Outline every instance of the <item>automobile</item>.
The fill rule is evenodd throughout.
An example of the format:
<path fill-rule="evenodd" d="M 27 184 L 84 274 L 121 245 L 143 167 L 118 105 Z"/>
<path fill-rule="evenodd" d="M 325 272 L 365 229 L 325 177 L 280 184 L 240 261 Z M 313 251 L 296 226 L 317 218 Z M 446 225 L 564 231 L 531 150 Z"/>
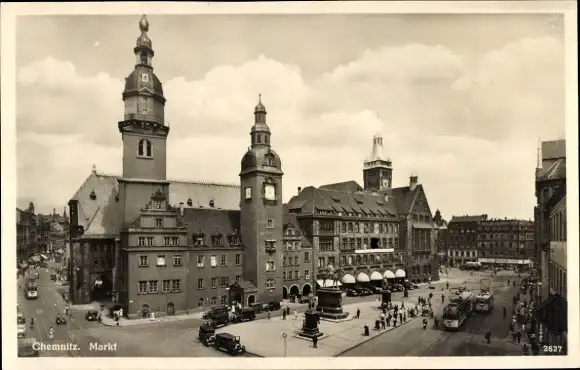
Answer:
<path fill-rule="evenodd" d="M 250 309 L 244 309 L 238 313 L 234 314 L 231 320 L 233 323 L 237 323 L 251 321 L 255 319 L 256 317 L 256 312 Z"/>
<path fill-rule="evenodd" d="M 281 305 L 279 301 L 271 301 L 263 305 L 262 310 L 272 311 L 279 310 L 281 307 Z"/>
<path fill-rule="evenodd" d="M 94 310 L 90 310 L 86 313 L 85 318 L 88 321 L 97 321 L 98 319 L 99 314 L 98 311 Z"/>
<path fill-rule="evenodd" d="M 228 307 L 225 305 L 221 305 L 219 306 L 213 307 L 208 311 L 203 313 L 203 319 L 212 319 L 212 317 L 216 315 L 220 315 L 229 311 Z"/>
<path fill-rule="evenodd" d="M 376 286 L 372 286 L 371 288 L 374 294 L 381 294 L 383 289 L 380 287 Z"/>
<path fill-rule="evenodd" d="M 217 313 L 213 314 L 209 321 L 205 324 L 207 324 L 215 328 L 216 328 L 228 325 L 230 320 L 229 319 L 229 312 L 224 312 L 220 313 Z"/>
<path fill-rule="evenodd" d="M 123 306 L 118 304 L 116 304 L 109 307 L 109 317 L 114 318 L 117 312 L 118 313 L 122 308 L 123 310 Z"/>
<path fill-rule="evenodd" d="M 299 303 L 309 303 L 311 298 L 308 296 L 301 296 L 299 299 Z"/>
<path fill-rule="evenodd" d="M 239 336 L 235 336 L 229 333 L 218 333 L 215 337 L 214 347 L 219 350 L 224 350 L 233 355 L 240 354 L 245 352 L 245 346 L 241 345 Z"/>
<path fill-rule="evenodd" d="M 371 289 L 367 288 L 362 288 L 361 290 L 362 295 L 366 296 L 373 295 L 374 293 Z"/>
<path fill-rule="evenodd" d="M 214 345 L 215 339 L 215 329 L 214 327 L 210 325 L 205 324 L 201 326 L 200 325 L 198 337 L 201 343 L 205 345 L 206 347 Z"/>
<path fill-rule="evenodd" d="M 51 274 L 50 275 L 50 280 L 55 281 L 57 280 L 57 275 L 53 273 Z"/>
<path fill-rule="evenodd" d="M 56 325 L 66 325 L 67 323 L 66 317 L 59 315 L 58 314 L 55 321 Z"/>
<path fill-rule="evenodd" d="M 254 312 L 259 313 L 261 312 L 263 308 L 263 304 L 260 302 L 254 302 L 256 303 L 249 304 L 249 308 L 253 310 Z"/>
<path fill-rule="evenodd" d="M 348 289 L 346 294 L 348 295 L 346 296 L 352 297 L 356 297 L 361 295 L 360 292 L 354 289 Z"/>

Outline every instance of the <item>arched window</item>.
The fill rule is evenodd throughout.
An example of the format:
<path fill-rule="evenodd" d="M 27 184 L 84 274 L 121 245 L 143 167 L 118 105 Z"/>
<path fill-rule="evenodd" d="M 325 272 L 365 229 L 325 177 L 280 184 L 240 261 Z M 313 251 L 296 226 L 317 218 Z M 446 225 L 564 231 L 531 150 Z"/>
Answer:
<path fill-rule="evenodd" d="M 265 134 L 264 140 L 265 144 L 268 144 L 269 139 L 267 134 L 266 136 Z"/>
<path fill-rule="evenodd" d="M 138 154 L 139 156 L 148 157 L 152 157 L 152 147 L 150 141 L 146 139 L 142 139 L 139 141 L 138 148 Z"/>
<path fill-rule="evenodd" d="M 260 144 L 261 142 L 261 135 L 257 135 L 257 143 Z"/>
<path fill-rule="evenodd" d="M 140 60 L 141 64 L 143 64 L 147 65 L 148 63 L 148 56 L 146 51 L 142 51 L 140 54 Z"/>

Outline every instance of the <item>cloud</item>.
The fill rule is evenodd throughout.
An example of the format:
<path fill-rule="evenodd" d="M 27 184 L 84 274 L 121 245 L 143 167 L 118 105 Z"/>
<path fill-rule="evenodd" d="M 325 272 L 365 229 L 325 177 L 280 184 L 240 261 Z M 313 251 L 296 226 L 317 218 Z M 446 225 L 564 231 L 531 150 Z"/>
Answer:
<path fill-rule="evenodd" d="M 237 182 L 240 160 L 249 143 L 249 131 L 253 123 L 253 110 L 260 92 L 267 108 L 273 146 L 282 157 L 286 200 L 295 193 L 296 187 L 355 179 L 361 183 L 363 159 L 369 154 L 373 133 L 382 132 L 385 144 L 384 153 L 393 160 L 395 185 L 406 185 L 409 172 L 417 172 L 427 190 L 431 206 L 445 213 L 487 213 L 491 215 L 528 217 L 533 209 L 533 170 L 537 136 L 552 138 L 563 135 L 563 46 L 556 38 L 521 39 L 476 59 L 444 47 L 415 44 L 366 51 L 350 62 L 330 70 L 316 78 L 305 79 L 299 66 L 285 64 L 264 55 L 240 64 L 215 66 L 199 79 L 193 80 L 184 75 L 165 81 L 166 118 L 171 128 L 168 147 L 168 175 L 174 178 Z M 21 202 L 32 200 L 51 209 L 65 204 L 88 174 L 93 163 L 102 171 L 119 173 L 121 169 L 121 142 L 116 123 L 123 118 L 122 82 L 105 73 L 92 76 L 83 76 L 71 62 L 48 58 L 21 67 L 18 72 L 17 107 L 18 147 L 18 197 Z"/>

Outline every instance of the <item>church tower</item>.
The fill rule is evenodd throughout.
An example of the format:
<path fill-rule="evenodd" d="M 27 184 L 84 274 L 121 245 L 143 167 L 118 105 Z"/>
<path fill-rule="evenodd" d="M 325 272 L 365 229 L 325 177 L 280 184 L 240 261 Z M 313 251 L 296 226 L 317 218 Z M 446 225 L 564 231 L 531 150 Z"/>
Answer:
<path fill-rule="evenodd" d="M 154 73 L 152 64 L 154 53 L 151 41 L 148 36 L 149 24 L 144 14 L 139 23 L 141 34 L 137 39 L 134 51 L 136 62 L 134 69 L 125 80 L 125 88 L 122 95 L 124 103 L 124 120 L 119 122 L 118 126 L 123 142 L 123 172 L 122 177 L 119 181 L 119 196 L 122 212 L 121 221 L 125 223 L 133 221 L 139 214 L 139 209 L 150 200 L 152 195 L 159 192 L 167 196 L 169 183 L 166 179 L 166 142 L 169 131 L 169 127 L 165 125 L 164 116 L 165 99 L 163 95 L 162 84 Z"/>
<path fill-rule="evenodd" d="M 379 133 L 373 136 L 373 145 L 371 155 L 368 159 L 364 161 L 363 168 L 363 173 L 364 189 L 370 191 L 378 191 L 391 189 L 392 185 L 392 164 L 390 159 L 383 159 L 383 139 Z"/>
<path fill-rule="evenodd" d="M 240 176 L 241 184 L 240 190 L 241 224 L 241 236 L 244 247 L 243 256 L 243 279 L 252 282 L 258 290 L 258 296 L 255 301 L 282 300 L 282 259 L 283 217 L 281 160 L 277 153 L 271 148 L 271 133 L 266 121 L 266 109 L 261 100 L 261 95 L 254 111 L 254 118 L 255 122 L 250 132 L 251 144 L 242 159 Z"/>

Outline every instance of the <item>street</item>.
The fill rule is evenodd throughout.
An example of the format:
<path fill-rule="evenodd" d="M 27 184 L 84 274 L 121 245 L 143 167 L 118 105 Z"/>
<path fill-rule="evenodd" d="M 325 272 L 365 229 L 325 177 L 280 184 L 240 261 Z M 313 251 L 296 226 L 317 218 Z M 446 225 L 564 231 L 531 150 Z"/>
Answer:
<path fill-rule="evenodd" d="M 517 290 L 507 283 L 507 279 L 514 280 L 512 276 L 495 276 L 490 279 L 495 301 L 494 309 L 489 313 L 474 313 L 465 323 L 459 332 L 449 332 L 433 329 L 433 320 L 429 318 L 429 325 L 425 331 L 422 327 L 421 320 L 417 320 L 405 326 L 381 336 L 343 353 L 342 356 L 481 356 L 522 355 L 521 347 L 507 341 L 509 334 L 509 324 L 511 319 L 512 299 Z M 480 280 L 490 278 L 481 273 L 476 273 L 472 276 L 466 274 L 466 284 L 460 283 L 450 284 L 450 288 L 464 286 L 475 291 L 480 288 Z M 434 290 L 434 312 L 439 315 L 443 306 L 440 304 L 441 288 L 445 280 L 434 284 L 438 287 Z M 487 344 L 484 338 L 484 333 L 491 329 L 491 344 Z M 503 318 L 503 305 L 507 310 L 507 317 Z M 446 296 L 445 304 L 449 302 Z"/>

